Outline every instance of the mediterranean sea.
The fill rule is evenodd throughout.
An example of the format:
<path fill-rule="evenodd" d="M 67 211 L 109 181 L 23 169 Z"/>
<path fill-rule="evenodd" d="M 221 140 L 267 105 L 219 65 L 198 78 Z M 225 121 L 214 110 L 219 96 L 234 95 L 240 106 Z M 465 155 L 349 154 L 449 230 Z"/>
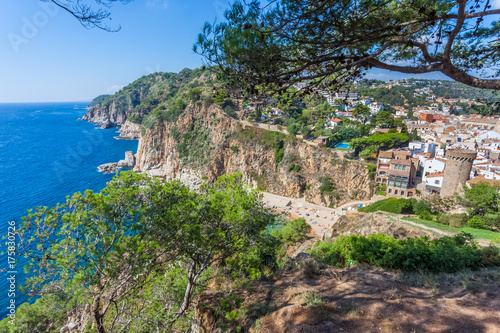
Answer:
<path fill-rule="evenodd" d="M 0 230 L 2 235 L 6 234 L 9 221 L 15 221 L 16 227 L 20 224 L 22 216 L 26 215 L 27 210 L 40 205 L 50 207 L 65 201 L 65 196 L 87 189 L 98 191 L 106 186 L 107 182 L 112 179 L 113 175 L 97 172 L 97 165 L 124 159 L 125 151 L 133 150 L 135 154 L 137 147 L 137 140 L 116 140 L 116 128 L 103 130 L 90 123 L 76 120 L 85 114 L 87 103 L 78 103 L 40 103 L 18 104 L 0 104 Z M 0 282 L 0 319 L 4 318 L 7 314 L 9 284 L 7 280 L 7 269 L 6 240 L 1 237 Z M 18 288 L 26 278 L 23 268 L 26 261 L 18 256 L 15 297 L 16 307 L 28 300 L 28 296 L 21 293 Z"/>

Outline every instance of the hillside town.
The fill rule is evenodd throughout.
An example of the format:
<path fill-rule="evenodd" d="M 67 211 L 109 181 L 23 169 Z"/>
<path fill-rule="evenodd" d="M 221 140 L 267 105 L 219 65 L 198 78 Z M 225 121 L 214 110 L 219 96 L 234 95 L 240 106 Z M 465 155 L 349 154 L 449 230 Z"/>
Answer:
<path fill-rule="evenodd" d="M 362 96 L 358 91 L 345 89 L 333 93 L 320 91 L 319 95 L 328 103 L 329 110 L 323 104 L 323 112 L 306 127 L 302 126 L 295 136 L 310 144 L 340 150 L 344 153 L 351 147 L 348 140 L 332 140 L 332 133 L 336 133 L 340 127 L 358 129 L 378 116 L 385 110 L 395 122 L 390 125 L 374 122 L 366 136 L 381 133 L 400 132 L 411 133 L 410 140 L 407 144 L 388 150 L 380 150 L 365 160 L 376 160 L 376 182 L 379 190 L 388 196 L 401 197 L 423 197 L 431 195 L 452 196 L 455 192 L 460 191 L 463 185 L 484 181 L 494 185 L 500 184 L 500 120 L 498 116 L 486 116 L 463 111 L 467 109 L 484 107 L 483 102 L 466 97 L 448 98 L 436 96 L 445 88 L 450 90 L 443 81 L 406 79 L 386 82 L 381 81 L 370 84 L 368 89 L 383 89 L 390 90 L 396 87 L 408 89 L 410 95 L 423 104 L 410 107 L 406 106 L 388 105 L 369 96 Z M 271 101 L 253 101 L 239 112 L 243 118 L 253 114 L 258 109 L 264 110 L 254 124 L 264 128 L 287 132 L 280 124 L 288 125 L 293 119 L 289 112 L 273 105 Z M 364 106 L 367 114 L 355 113 L 360 106 Z M 293 86 L 299 91 L 304 87 L 300 83 Z"/>

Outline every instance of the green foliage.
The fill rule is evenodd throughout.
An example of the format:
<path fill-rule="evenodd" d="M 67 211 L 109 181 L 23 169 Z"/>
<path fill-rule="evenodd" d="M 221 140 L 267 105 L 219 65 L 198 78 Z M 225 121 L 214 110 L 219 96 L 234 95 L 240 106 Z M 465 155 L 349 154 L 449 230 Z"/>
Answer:
<path fill-rule="evenodd" d="M 370 119 L 370 122 L 372 126 L 376 126 L 382 128 L 392 128 L 394 124 L 394 118 L 389 112 L 385 111 L 381 111 L 376 114 Z"/>
<path fill-rule="evenodd" d="M 499 208 L 500 197 L 499 188 L 491 185 L 485 182 L 481 182 L 477 184 L 472 184 L 470 188 L 465 186 L 464 191 L 464 195 L 460 199 L 461 203 L 469 208 L 469 214 L 474 215 L 484 215 L 488 213 L 497 213 Z"/>
<path fill-rule="evenodd" d="M 385 134 L 375 134 L 370 136 L 366 138 L 359 138 L 351 140 L 350 146 L 358 152 L 368 149 L 378 153 L 379 150 L 386 150 L 392 148 L 396 148 L 407 144 L 409 140 L 408 134 L 404 133 L 389 133 Z"/>
<path fill-rule="evenodd" d="M 362 123 L 364 124 L 370 116 L 371 115 L 370 108 L 362 104 L 356 106 L 352 111 L 354 117 L 357 118 L 361 119 Z"/>
<path fill-rule="evenodd" d="M 301 166 L 300 165 L 290 164 L 289 168 L 288 169 L 289 173 L 291 171 L 298 172 L 296 173 L 300 172 L 301 168 Z"/>
<path fill-rule="evenodd" d="M 193 88 L 195 89 L 190 89 L 187 94 L 190 101 L 196 102 L 200 100 L 201 96 L 203 91 L 199 88 Z"/>
<path fill-rule="evenodd" d="M 420 219 L 431 221 L 433 220 L 433 215 L 427 210 L 423 210 L 425 211 L 421 211 L 419 214 L 415 213 L 419 216 Z"/>
<path fill-rule="evenodd" d="M 224 90 L 217 90 L 213 95 L 213 99 L 215 104 L 220 105 L 224 104 L 227 98 L 229 97 L 226 91 Z"/>
<path fill-rule="evenodd" d="M 180 158 L 185 165 L 193 165 L 197 166 L 204 165 L 208 162 L 211 153 L 210 138 L 210 130 L 208 129 L 203 130 L 203 123 L 200 118 L 195 124 L 190 126 L 187 132 L 182 135 L 182 141 L 176 147 Z"/>
<path fill-rule="evenodd" d="M 275 160 L 278 164 L 279 163 L 283 160 L 284 156 L 284 150 L 281 148 L 275 148 L 276 151 L 275 156 Z"/>
<path fill-rule="evenodd" d="M 104 100 L 110 96 L 109 94 L 102 94 L 104 95 L 100 95 L 94 98 L 91 102 L 87 107 L 88 108 L 92 108 L 96 106 L 102 102 Z"/>
<path fill-rule="evenodd" d="M 141 124 L 142 120 L 142 116 L 139 114 L 130 114 L 129 116 L 128 114 L 127 121 L 133 122 L 131 123 Z"/>
<path fill-rule="evenodd" d="M 7 333 L 48 332 L 46 333 L 59 332 L 59 327 L 63 326 L 70 309 L 71 295 L 60 291 L 59 292 L 47 293 L 37 300 L 32 304 L 26 303 L 20 304 L 16 311 L 14 325 L 8 322 L 12 320 L 9 316 L 0 322 L 0 332 Z"/>
<path fill-rule="evenodd" d="M 235 139 L 241 142 L 248 143 L 252 143 L 252 142 L 264 145 L 268 148 L 275 150 L 275 160 L 278 164 L 283 160 L 284 156 L 284 149 L 285 141 L 290 140 L 286 135 L 280 132 L 268 131 L 256 128 L 251 127 L 244 129 L 237 130 L 234 136 Z M 293 137 L 290 139 L 294 139 Z"/>
<path fill-rule="evenodd" d="M 204 73 L 198 69 L 192 70 L 188 69 L 184 69 L 178 73 L 156 73 L 144 76 L 128 85 L 115 94 L 110 96 L 101 96 L 97 98 L 91 103 L 90 107 L 96 107 L 108 111 L 113 107 L 116 113 L 126 116 L 128 120 L 136 123 L 140 123 L 145 120 L 146 116 L 155 113 L 145 128 L 151 128 L 154 124 L 154 119 L 158 119 L 166 121 L 175 121 L 180 113 L 184 112 L 185 104 L 176 104 L 180 97 L 184 96 L 188 101 L 197 102 L 202 96 L 202 89 L 195 87 L 196 80 Z M 208 82 L 212 81 L 211 77 Z"/>
<path fill-rule="evenodd" d="M 387 192 L 381 191 L 380 190 L 375 192 L 377 193 L 375 194 L 380 195 L 384 195 L 385 197 L 386 193 Z"/>
<path fill-rule="evenodd" d="M 425 211 L 430 212 L 432 209 L 428 203 L 423 200 L 418 200 L 413 206 L 414 213 L 417 215 L 419 215 L 423 213 Z"/>
<path fill-rule="evenodd" d="M 301 300 L 308 306 L 312 306 L 321 305 L 325 303 L 325 302 L 321 296 L 312 291 L 307 291 L 300 295 Z"/>
<path fill-rule="evenodd" d="M 359 208 L 358 211 L 363 212 L 369 212 L 384 211 L 396 214 L 410 214 L 414 212 L 413 207 L 416 203 L 416 199 L 392 198 L 388 198 L 386 199 L 380 200 L 368 206 Z"/>
<path fill-rule="evenodd" d="M 319 181 L 321 184 L 322 185 L 318 188 L 321 192 L 322 193 L 326 192 L 330 193 L 334 191 L 334 184 L 330 177 L 321 177 L 320 176 Z"/>
<path fill-rule="evenodd" d="M 224 109 L 224 111 L 228 116 L 233 118 L 237 118 L 237 116 L 236 112 L 235 112 L 233 107 L 231 105 L 227 105 Z"/>
<path fill-rule="evenodd" d="M 131 172 L 123 172 L 111 180 L 100 194 L 89 191 L 68 197 L 66 204 L 51 208 L 41 207 L 29 211 L 29 215 L 24 218 L 19 230 L 23 253 L 31 258 L 27 269 L 38 273 L 28 278 L 27 287 L 31 292 L 43 291 L 45 287 L 56 288 L 68 292 L 76 289 L 79 305 L 95 304 L 92 312 L 98 331 L 112 331 L 125 320 L 132 319 L 130 332 L 143 332 L 160 328 L 165 331 L 173 322 L 183 322 L 175 313 L 188 314 L 192 300 L 205 286 L 212 265 L 230 257 L 244 257 L 255 251 L 263 251 L 273 246 L 250 246 L 265 243 L 266 227 L 272 222 L 272 216 L 264 208 L 257 193 L 248 189 L 244 183 L 241 174 L 224 175 L 212 184 L 202 184 L 198 194 L 192 192 L 178 181 L 167 183 Z M 122 305 L 117 313 L 114 308 L 106 310 L 102 299 Z M 37 318 L 43 318 L 44 307 L 35 308 Z M 165 308 L 177 308 L 169 314 L 159 310 Z M 57 322 L 57 314 L 52 314 L 53 322 Z M 120 319 L 115 321 L 115 314 Z"/>
<path fill-rule="evenodd" d="M 299 242 L 309 239 L 308 235 L 311 230 L 311 226 L 306 222 L 304 218 L 299 218 L 291 221 L 282 229 L 280 237 L 283 243 L 290 245 L 294 245 Z"/>
<path fill-rule="evenodd" d="M 340 135 L 339 139 L 344 142 L 351 142 L 351 140 L 361 137 L 361 134 L 359 130 L 355 128 L 351 127 L 341 126 L 336 126 L 333 131 L 338 134 Z"/>
<path fill-rule="evenodd" d="M 485 225 L 485 223 L 483 219 L 479 216 L 475 215 L 477 216 L 473 216 L 468 222 L 468 226 L 474 228 L 483 229 Z"/>
<path fill-rule="evenodd" d="M 466 214 L 444 214 L 438 216 L 436 222 L 437 222 L 441 224 L 453 227 L 462 227 L 467 225 L 467 223 L 468 219 Z"/>
<path fill-rule="evenodd" d="M 476 269 L 487 264 L 483 259 L 481 248 L 474 243 L 471 235 L 463 233 L 452 237 L 447 236 L 431 240 L 425 237 L 398 239 L 382 234 L 373 234 L 367 237 L 359 235 L 340 236 L 333 242 L 318 242 L 310 252 L 316 259 L 321 260 L 329 264 L 344 267 L 360 262 L 371 264 L 386 269 L 397 269 L 405 271 L 417 271 L 421 270 L 435 273 L 444 272 L 450 273 L 459 271 L 463 269 Z"/>
<path fill-rule="evenodd" d="M 292 123 L 287 126 L 287 130 L 289 134 L 294 136 L 298 133 L 299 129 L 298 125 L 296 123 Z"/>
<path fill-rule="evenodd" d="M 171 130 L 171 134 L 175 141 L 179 141 L 181 137 L 180 136 L 179 131 L 178 133 L 178 129 L 175 125 Z"/>
<path fill-rule="evenodd" d="M 375 180 L 375 178 L 377 166 L 375 163 L 370 163 L 366 165 L 366 169 L 367 169 L 369 173 L 369 177 L 371 180 Z"/>
<path fill-rule="evenodd" d="M 238 147 L 236 146 L 231 146 L 230 148 L 233 153 L 237 153 L 238 151 Z"/>

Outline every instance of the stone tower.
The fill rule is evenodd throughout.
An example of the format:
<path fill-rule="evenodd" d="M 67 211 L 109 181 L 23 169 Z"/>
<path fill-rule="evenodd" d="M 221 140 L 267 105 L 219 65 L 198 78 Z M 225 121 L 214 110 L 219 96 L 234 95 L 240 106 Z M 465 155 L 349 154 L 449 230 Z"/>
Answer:
<path fill-rule="evenodd" d="M 476 151 L 461 149 L 456 149 L 447 151 L 447 160 L 440 194 L 442 197 L 451 196 L 456 192 L 460 191 L 462 186 L 469 178 L 473 163 L 476 157 L 477 153 Z"/>

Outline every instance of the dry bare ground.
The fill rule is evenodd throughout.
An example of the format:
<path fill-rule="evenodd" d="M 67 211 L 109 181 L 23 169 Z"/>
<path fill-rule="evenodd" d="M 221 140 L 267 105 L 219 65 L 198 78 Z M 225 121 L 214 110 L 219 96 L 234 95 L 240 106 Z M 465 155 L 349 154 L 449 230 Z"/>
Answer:
<path fill-rule="evenodd" d="M 351 332 L 460 332 L 467 333 L 476 332 L 487 333 L 500 332 L 500 269 L 485 269 L 481 271 L 442 275 L 408 274 L 389 272 L 366 265 L 342 269 L 331 267 L 320 269 L 311 261 L 300 264 L 304 268 L 285 271 L 277 280 L 255 282 L 239 294 L 244 298 L 243 309 L 246 309 L 247 316 L 241 324 L 244 332 L 302 333 Z M 210 302 L 211 295 L 206 295 L 205 301 Z"/>

